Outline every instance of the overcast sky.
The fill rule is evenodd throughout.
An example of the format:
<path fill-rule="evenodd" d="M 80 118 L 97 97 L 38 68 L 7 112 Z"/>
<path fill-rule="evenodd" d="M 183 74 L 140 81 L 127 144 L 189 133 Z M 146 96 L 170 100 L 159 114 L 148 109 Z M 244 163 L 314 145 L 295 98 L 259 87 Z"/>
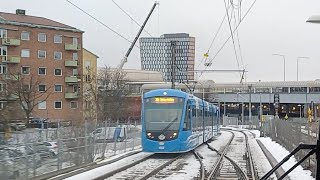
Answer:
<path fill-rule="evenodd" d="M 320 79 L 320 24 L 312 24 L 304 22 L 312 15 L 320 14 L 320 0 L 303 1 L 299 0 L 258 0 L 239 27 L 239 37 L 243 59 L 243 64 L 239 58 L 240 69 L 247 64 L 247 81 L 283 81 L 283 61 L 281 56 L 271 56 L 275 53 L 286 55 L 286 80 L 296 80 L 297 57 L 302 56 L 310 57 L 310 60 L 299 60 L 299 80 L 311 80 Z M 204 54 L 208 49 L 213 38 L 226 12 L 223 0 L 160 0 L 160 5 L 155 10 L 145 28 L 152 36 L 157 37 L 165 33 L 172 33 L 185 32 L 196 38 L 196 64 L 199 64 Z M 113 33 L 80 11 L 64 0 L 29 0 L 25 1 L 19 0 L 11 0 L 0 6 L 0 11 L 14 13 L 17 8 L 25 9 L 28 15 L 41 16 L 84 30 L 84 47 L 95 53 L 99 56 L 98 65 L 102 66 L 106 65 L 117 66 L 129 47 L 129 43 Z M 70 0 L 130 40 L 134 39 L 139 27 L 110 0 Z M 149 0 L 114 0 L 136 20 L 142 24 L 155 1 Z M 231 38 L 224 49 L 216 56 L 210 69 L 238 69 Z M 211 73 L 202 75 L 201 79 L 211 79 L 217 82 L 235 82 L 240 80 L 238 73 Z M 217 38 L 210 51 L 210 57 L 215 55 L 230 34 L 230 30 L 227 21 L 225 21 Z M 124 68 L 140 69 L 140 57 L 138 48 L 134 48 Z M 241 9 L 242 17 L 254 0 L 243 0 Z M 142 37 L 150 36 L 143 32 Z M 205 68 L 201 63 L 199 69 Z"/>

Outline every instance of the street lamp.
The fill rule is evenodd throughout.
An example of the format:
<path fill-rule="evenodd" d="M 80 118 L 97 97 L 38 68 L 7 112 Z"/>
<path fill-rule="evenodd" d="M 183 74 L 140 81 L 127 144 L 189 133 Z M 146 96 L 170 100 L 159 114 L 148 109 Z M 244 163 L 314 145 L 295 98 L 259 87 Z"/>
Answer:
<path fill-rule="evenodd" d="M 283 57 L 284 65 L 284 82 L 285 80 L 285 56 L 281 54 L 273 54 L 271 55 L 278 56 L 282 56 Z"/>
<path fill-rule="evenodd" d="M 320 23 L 320 15 L 316 15 L 309 17 L 309 19 L 305 22 L 314 23 Z"/>
<path fill-rule="evenodd" d="M 308 57 L 297 57 L 297 80 L 298 82 L 299 72 L 299 62 L 298 64 L 299 60 L 304 59 L 311 59 Z"/>

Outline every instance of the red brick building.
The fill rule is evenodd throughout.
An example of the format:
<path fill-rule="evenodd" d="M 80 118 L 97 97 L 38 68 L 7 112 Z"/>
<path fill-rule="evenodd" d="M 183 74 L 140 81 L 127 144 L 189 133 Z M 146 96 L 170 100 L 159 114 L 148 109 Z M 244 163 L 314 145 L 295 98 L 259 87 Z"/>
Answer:
<path fill-rule="evenodd" d="M 37 91 L 50 94 L 46 100 L 39 98 L 39 102 L 32 113 L 32 117 L 41 117 L 48 118 L 52 121 L 62 120 L 69 121 L 83 120 L 83 103 L 81 95 L 82 85 L 82 63 L 83 59 L 82 48 L 82 41 L 83 31 L 67 25 L 45 18 L 26 15 L 24 10 L 17 10 L 16 14 L 0 12 L 0 92 L 6 91 L 6 83 L 8 79 L 12 79 L 15 74 L 28 82 L 30 78 L 37 79 L 39 82 Z M 6 103 L 4 99 L 0 100 L 0 110 Z M 47 96 L 41 96 L 44 98 Z"/>

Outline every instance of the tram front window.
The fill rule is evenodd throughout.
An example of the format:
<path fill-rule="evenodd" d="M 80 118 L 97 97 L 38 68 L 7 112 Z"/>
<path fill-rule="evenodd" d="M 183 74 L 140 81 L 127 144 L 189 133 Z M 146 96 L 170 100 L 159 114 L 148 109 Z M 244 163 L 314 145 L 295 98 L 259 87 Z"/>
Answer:
<path fill-rule="evenodd" d="M 155 98 L 151 98 L 145 99 L 144 104 L 144 117 L 146 129 L 148 131 L 175 131 L 179 130 L 180 123 L 183 110 L 184 100 L 183 98 L 171 97 L 153 97 Z"/>

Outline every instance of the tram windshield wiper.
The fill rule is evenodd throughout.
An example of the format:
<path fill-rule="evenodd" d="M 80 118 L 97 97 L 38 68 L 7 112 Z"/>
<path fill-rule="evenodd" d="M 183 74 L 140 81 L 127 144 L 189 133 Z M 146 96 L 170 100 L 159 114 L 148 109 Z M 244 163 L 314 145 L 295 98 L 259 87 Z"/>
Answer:
<path fill-rule="evenodd" d="M 172 124 L 178 120 L 178 117 L 176 117 L 162 130 L 161 134 L 162 133 L 168 130 L 172 125 Z"/>

